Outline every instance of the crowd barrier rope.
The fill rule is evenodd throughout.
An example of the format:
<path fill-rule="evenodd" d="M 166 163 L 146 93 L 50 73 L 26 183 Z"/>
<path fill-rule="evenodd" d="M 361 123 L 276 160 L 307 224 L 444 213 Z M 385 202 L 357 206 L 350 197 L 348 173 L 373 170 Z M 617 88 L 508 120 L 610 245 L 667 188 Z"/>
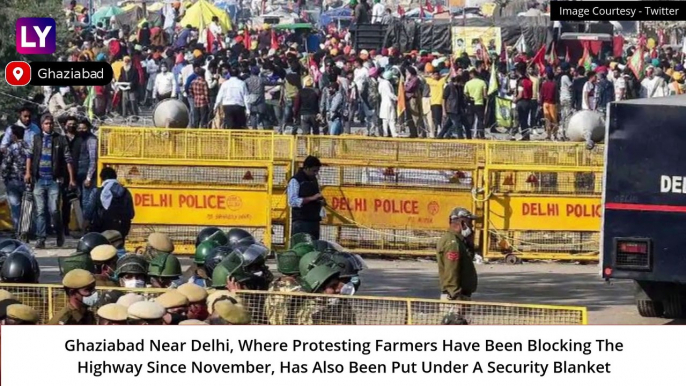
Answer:
<path fill-rule="evenodd" d="M 476 223 L 477 243 L 485 259 L 526 259 L 597 260 L 599 251 L 600 205 L 604 145 L 587 150 L 584 143 L 523 142 L 382 138 L 355 136 L 295 136 L 263 131 L 207 130 L 102 127 L 99 132 L 99 167 L 109 165 L 116 169 L 123 184 L 131 189 L 137 206 L 130 246 L 134 248 L 144 242 L 150 231 L 169 233 L 182 252 L 193 253 L 195 233 L 205 226 L 245 227 L 268 246 L 284 248 L 290 234 L 290 210 L 287 204 L 286 185 L 307 155 L 316 155 L 324 165 L 320 171 L 319 181 L 327 203 L 327 215 L 322 224 L 322 236 L 359 253 L 392 256 L 434 256 L 436 240 L 446 228 L 448 213 L 456 206 L 466 207 L 479 217 Z"/>
<path fill-rule="evenodd" d="M 286 324 L 290 325 L 309 324 L 399 325 L 440 325 L 446 315 L 455 314 L 462 316 L 469 324 L 484 325 L 582 325 L 588 323 L 586 307 L 475 302 L 461 302 L 420 299 L 367 296 L 343 296 L 315 294 L 255 291 L 237 291 L 237 300 L 246 306 L 251 313 L 253 324 Z M 0 288 L 13 293 L 17 300 L 36 309 L 40 315 L 40 322 L 45 323 L 51 319 L 53 315 L 66 305 L 67 299 L 63 286 L 46 284 L 26 285 L 1 283 Z M 99 291 L 115 290 L 139 293 L 151 300 L 166 290 L 162 289 L 99 288 Z"/>

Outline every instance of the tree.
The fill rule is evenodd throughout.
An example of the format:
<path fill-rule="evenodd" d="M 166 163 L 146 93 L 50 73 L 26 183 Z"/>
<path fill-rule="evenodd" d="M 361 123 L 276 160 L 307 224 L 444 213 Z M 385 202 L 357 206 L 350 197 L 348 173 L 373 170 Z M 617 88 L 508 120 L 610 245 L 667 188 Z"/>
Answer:
<path fill-rule="evenodd" d="M 0 0 L 0 116 L 7 115 L 8 122 L 14 122 L 16 110 L 23 103 L 21 99 L 27 99 L 32 94 L 40 91 L 30 87 L 11 87 L 4 80 L 4 70 L 7 64 L 12 61 L 52 61 L 62 52 L 57 52 L 53 55 L 36 55 L 26 56 L 16 53 L 16 37 L 15 24 L 17 19 L 21 17 L 49 17 L 56 20 L 57 28 L 57 42 L 56 46 L 58 50 L 66 48 L 69 32 L 66 27 L 65 14 L 61 0 Z"/>

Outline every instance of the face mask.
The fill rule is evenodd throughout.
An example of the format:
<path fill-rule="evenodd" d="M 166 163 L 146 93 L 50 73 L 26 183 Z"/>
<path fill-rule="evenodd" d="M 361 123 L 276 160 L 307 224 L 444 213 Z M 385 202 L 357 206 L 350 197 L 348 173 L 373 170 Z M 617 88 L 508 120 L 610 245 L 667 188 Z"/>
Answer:
<path fill-rule="evenodd" d="M 127 288 L 143 288 L 145 287 L 145 283 L 143 280 L 139 280 L 133 279 L 131 280 L 124 280 L 124 287 Z"/>
<path fill-rule="evenodd" d="M 341 295 L 352 296 L 353 296 L 356 291 L 355 287 L 351 279 L 351 282 L 347 283 L 341 288 L 340 293 Z"/>
<path fill-rule="evenodd" d="M 464 227 L 461 231 L 462 236 L 465 238 L 469 237 L 473 232 L 471 228 L 469 227 Z"/>
<path fill-rule="evenodd" d="M 354 286 L 355 291 L 359 290 L 359 288 L 361 284 L 361 279 L 358 277 L 360 276 L 354 276 L 353 278 L 352 276 L 350 283 L 352 283 Z"/>
<path fill-rule="evenodd" d="M 87 297 L 84 297 L 82 301 L 85 306 L 92 307 L 96 305 L 99 299 L 99 294 L 98 292 L 94 292 L 93 294 Z"/>

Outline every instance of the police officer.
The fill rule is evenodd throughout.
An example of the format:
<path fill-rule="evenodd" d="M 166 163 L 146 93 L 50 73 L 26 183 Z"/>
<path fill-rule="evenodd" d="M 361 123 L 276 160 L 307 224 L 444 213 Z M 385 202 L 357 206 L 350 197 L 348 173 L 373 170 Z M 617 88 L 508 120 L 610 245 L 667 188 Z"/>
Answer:
<path fill-rule="evenodd" d="M 155 302 L 147 301 L 139 301 L 128 307 L 127 312 L 128 314 L 127 321 L 129 325 L 163 325 L 163 317 L 165 316 L 166 312 L 165 308 L 161 305 Z"/>
<path fill-rule="evenodd" d="M 207 258 L 213 251 L 221 246 L 218 242 L 211 240 L 206 240 L 197 245 L 193 262 L 191 265 L 184 273 L 181 279 L 182 283 L 193 283 L 203 287 L 210 287 L 211 276 L 208 273 L 205 264 Z"/>
<path fill-rule="evenodd" d="M 98 325 L 126 325 L 128 316 L 127 308 L 123 306 L 113 303 L 107 304 L 99 308 L 97 312 L 98 320 Z"/>
<path fill-rule="evenodd" d="M 153 233 L 149 235 L 147 243 L 142 253 L 142 256 L 149 260 L 150 260 L 157 256 L 157 252 L 172 253 L 175 248 L 173 243 L 169 236 L 165 234 L 161 233 Z"/>
<path fill-rule="evenodd" d="M 117 271 L 116 271 L 120 286 L 126 288 L 144 288 L 147 282 L 148 262 L 145 258 L 139 255 L 129 254 L 118 261 L 117 266 Z"/>
<path fill-rule="evenodd" d="M 441 300 L 469 300 L 477 288 L 478 281 L 476 269 L 473 262 L 474 250 L 474 237 L 473 224 L 474 216 L 465 208 L 457 207 L 449 215 L 449 228 L 437 243 L 437 257 L 440 283 L 442 292 Z"/>
<path fill-rule="evenodd" d="M 306 233 L 310 235 L 315 240 L 319 239 L 320 235 L 320 223 L 325 214 L 323 208 L 327 204 L 320 191 L 317 176 L 321 167 L 321 162 L 317 157 L 311 156 L 307 156 L 300 168 L 289 182 L 287 187 L 288 205 L 291 207 L 292 219 L 291 229 L 293 234 Z"/>
<path fill-rule="evenodd" d="M 182 273 L 181 270 L 181 265 L 177 257 L 169 253 L 157 252 L 153 252 L 156 256 L 150 260 L 148 270 L 148 277 L 149 283 L 152 288 L 170 288 L 175 287 L 174 282 L 179 279 Z"/>
<path fill-rule="evenodd" d="M 58 264 L 60 271 L 61 276 L 63 277 L 69 272 L 75 269 L 82 269 L 95 274 L 95 266 L 93 261 L 88 252 L 84 252 L 76 251 L 67 256 L 58 258 Z"/>
<path fill-rule="evenodd" d="M 230 291 L 245 290 L 267 290 L 273 276 L 265 264 L 266 249 L 256 245 L 253 245 L 247 248 L 240 247 L 235 250 L 215 268 L 213 272 L 212 282 L 214 288 L 225 288 Z"/>
<path fill-rule="evenodd" d="M 283 275 L 270 284 L 268 291 L 272 292 L 287 293 L 297 292 L 301 291 L 301 286 L 298 280 L 300 275 L 299 264 L 300 259 L 297 253 L 293 250 L 289 250 L 277 256 L 277 270 Z M 269 295 L 265 301 L 265 311 L 268 322 L 272 325 L 279 325 L 292 324 L 292 322 L 295 299 L 287 296 Z"/>
<path fill-rule="evenodd" d="M 101 233 L 107 239 L 109 243 L 117 249 L 117 254 L 118 258 L 122 258 L 126 253 L 125 245 L 125 241 L 122 235 L 119 231 L 115 230 L 107 230 Z"/>
<path fill-rule="evenodd" d="M 355 324 L 350 319 L 353 315 L 336 315 L 332 312 L 336 309 L 338 299 L 316 298 L 306 297 L 297 311 L 296 321 L 300 325 L 346 324 Z M 327 259 L 320 259 L 319 264 L 315 264 L 301 279 L 303 290 L 310 293 L 319 293 L 331 295 L 337 295 L 340 287 L 340 271 L 331 264 L 331 260 Z"/>
<path fill-rule="evenodd" d="M 331 258 L 340 272 L 340 282 L 341 288 L 338 289 L 340 293 L 351 295 L 358 291 L 361 284 L 361 280 L 359 276 L 360 271 L 365 268 L 365 263 L 360 256 L 347 252 L 336 252 L 331 255 Z"/>
<path fill-rule="evenodd" d="M 81 237 L 77 245 L 77 251 L 89 254 L 96 246 L 102 245 L 109 244 L 109 241 L 102 234 L 94 232 L 90 232 Z"/>
<path fill-rule="evenodd" d="M 210 325 L 247 325 L 251 323 L 251 315 L 241 303 L 233 303 L 229 301 L 221 301 L 215 304 L 215 311 L 217 315 L 207 320 Z"/>
<path fill-rule="evenodd" d="M 89 304 L 95 304 L 97 301 L 97 293 L 95 289 L 95 278 L 90 272 L 80 269 L 73 269 L 64 276 L 62 283 L 67 295 L 67 305 L 57 313 L 53 317 L 47 324 L 52 325 L 92 325 L 96 323 L 95 316 L 89 309 Z"/>
<path fill-rule="evenodd" d="M 119 283 L 115 278 L 115 273 L 116 271 L 118 258 L 117 254 L 117 250 L 114 246 L 107 244 L 96 246 L 91 252 L 90 256 L 93 262 L 96 282 L 96 286 L 101 287 L 118 287 Z"/>
<path fill-rule="evenodd" d="M 178 287 L 178 292 L 185 296 L 188 300 L 188 304 L 187 317 L 193 319 L 204 320 L 209 316 L 207 304 L 206 299 L 207 301 L 208 293 L 204 288 L 193 283 L 185 283 Z"/>
<path fill-rule="evenodd" d="M 4 324 L 4 320 L 6 319 L 7 315 L 7 309 L 10 305 L 17 304 L 22 304 L 19 300 L 13 299 L 6 299 L 4 300 L 0 300 L 0 324 Z"/>
<path fill-rule="evenodd" d="M 157 297 L 155 301 L 166 309 L 166 313 L 163 319 L 165 325 L 176 325 L 180 322 L 187 319 L 187 312 L 189 301 L 184 295 L 177 290 L 170 290 Z"/>
<path fill-rule="evenodd" d="M 5 325 L 36 325 L 39 319 L 39 315 L 37 311 L 31 307 L 21 304 L 14 304 L 7 307 L 7 315 L 3 323 Z"/>

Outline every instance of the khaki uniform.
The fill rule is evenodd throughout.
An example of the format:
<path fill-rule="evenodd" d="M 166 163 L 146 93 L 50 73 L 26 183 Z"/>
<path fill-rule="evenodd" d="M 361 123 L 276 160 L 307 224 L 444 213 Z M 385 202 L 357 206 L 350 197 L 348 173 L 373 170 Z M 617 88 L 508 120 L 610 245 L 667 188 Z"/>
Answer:
<path fill-rule="evenodd" d="M 95 315 L 89 310 L 83 312 L 75 308 L 71 304 L 67 304 L 67 306 L 54 315 L 52 319 L 46 324 L 51 325 L 95 325 L 96 323 Z"/>
<path fill-rule="evenodd" d="M 293 323 L 296 301 L 295 297 L 289 296 L 270 295 L 266 297 L 265 306 L 265 311 L 268 322 L 272 325 L 289 325 Z M 269 287 L 268 291 L 285 293 L 300 292 L 301 287 L 294 278 L 284 276 L 272 282 Z"/>
<path fill-rule="evenodd" d="M 467 248 L 463 236 L 449 229 L 437 243 L 437 259 L 439 271 L 439 276 L 442 293 L 447 294 L 451 300 L 461 300 L 468 299 L 477 288 L 478 281 L 476 269 L 473 262 L 473 257 Z"/>
<path fill-rule="evenodd" d="M 356 325 L 356 319 L 350 304 L 346 299 L 335 298 L 335 304 L 329 304 L 328 299 L 324 298 L 313 298 L 307 297 L 303 302 L 302 306 L 298 309 L 296 317 L 298 325 Z"/>

